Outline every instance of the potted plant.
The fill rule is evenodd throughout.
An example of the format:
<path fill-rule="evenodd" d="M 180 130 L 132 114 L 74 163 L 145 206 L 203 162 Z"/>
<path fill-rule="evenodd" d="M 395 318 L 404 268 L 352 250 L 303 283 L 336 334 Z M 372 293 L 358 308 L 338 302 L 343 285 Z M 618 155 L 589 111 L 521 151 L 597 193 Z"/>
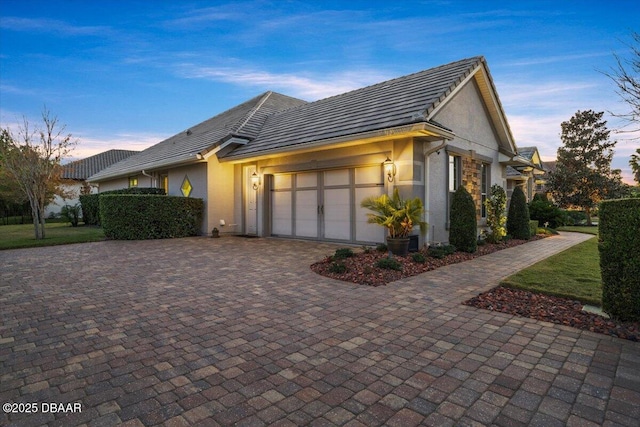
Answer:
<path fill-rule="evenodd" d="M 427 223 L 422 220 L 424 211 L 422 201 L 419 197 L 408 199 L 402 199 L 396 187 L 391 198 L 386 193 L 378 197 L 373 196 L 365 199 L 361 202 L 361 206 L 374 212 L 375 213 L 367 213 L 368 223 L 380 225 L 384 227 L 388 230 L 387 241 L 387 246 L 391 253 L 401 256 L 405 256 L 408 254 L 409 236 L 415 226 L 420 226 L 421 232 L 426 229 Z"/>

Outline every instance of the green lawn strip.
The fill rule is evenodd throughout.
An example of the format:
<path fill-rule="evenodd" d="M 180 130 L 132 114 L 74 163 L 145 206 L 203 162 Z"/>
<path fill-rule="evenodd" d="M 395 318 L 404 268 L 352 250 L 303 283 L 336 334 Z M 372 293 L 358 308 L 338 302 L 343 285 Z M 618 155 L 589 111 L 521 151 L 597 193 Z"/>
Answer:
<path fill-rule="evenodd" d="M 555 230 L 560 231 L 577 232 L 581 233 L 597 235 L 598 233 L 598 226 L 561 226 L 563 227 L 559 227 Z"/>
<path fill-rule="evenodd" d="M 601 277 L 599 264 L 598 241 L 596 237 L 588 240 L 533 265 L 507 278 L 499 284 L 503 286 L 578 300 L 584 303 L 599 306 L 601 305 L 602 292 Z"/>
<path fill-rule="evenodd" d="M 100 241 L 105 239 L 102 228 L 90 226 L 84 226 L 72 227 L 68 224 L 62 223 L 47 223 L 45 226 L 45 239 L 37 241 L 34 237 L 34 229 L 33 224 L 13 225 L 0 226 L 0 250 L 32 247 L 36 247 Z"/>

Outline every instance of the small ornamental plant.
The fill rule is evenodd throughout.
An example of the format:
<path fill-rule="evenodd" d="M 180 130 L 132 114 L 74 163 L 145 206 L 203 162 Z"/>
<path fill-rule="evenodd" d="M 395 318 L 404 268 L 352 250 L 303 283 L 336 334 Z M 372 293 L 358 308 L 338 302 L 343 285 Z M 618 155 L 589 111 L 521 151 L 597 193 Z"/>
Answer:
<path fill-rule="evenodd" d="M 501 186 L 494 184 L 490 190 L 490 194 L 486 201 L 485 200 L 487 226 L 491 229 L 491 233 L 486 236 L 486 240 L 490 243 L 498 243 L 506 236 L 507 232 L 506 225 L 507 219 L 505 214 L 506 210 L 507 200 L 506 192 Z"/>

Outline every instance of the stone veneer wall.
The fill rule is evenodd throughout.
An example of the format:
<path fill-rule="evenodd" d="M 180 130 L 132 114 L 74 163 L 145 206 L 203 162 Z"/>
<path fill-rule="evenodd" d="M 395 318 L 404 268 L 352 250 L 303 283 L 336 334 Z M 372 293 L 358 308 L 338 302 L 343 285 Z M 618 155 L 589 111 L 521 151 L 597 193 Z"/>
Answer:
<path fill-rule="evenodd" d="M 476 216 L 477 220 L 481 220 L 481 162 L 467 157 L 462 157 L 462 184 L 471 195 L 474 201 L 476 208 Z"/>

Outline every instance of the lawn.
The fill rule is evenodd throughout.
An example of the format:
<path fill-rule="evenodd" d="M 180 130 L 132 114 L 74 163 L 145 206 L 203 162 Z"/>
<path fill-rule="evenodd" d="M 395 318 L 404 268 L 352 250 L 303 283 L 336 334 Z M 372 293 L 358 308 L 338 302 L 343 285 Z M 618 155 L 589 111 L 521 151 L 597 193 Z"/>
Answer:
<path fill-rule="evenodd" d="M 597 235 L 598 233 L 598 226 L 561 226 L 563 227 L 558 227 L 557 231 L 563 231 L 576 232 Z"/>
<path fill-rule="evenodd" d="M 105 240 L 104 234 L 102 228 L 91 226 L 84 226 L 72 227 L 67 223 L 47 223 L 45 226 L 45 239 L 41 240 L 35 240 L 33 224 L 13 225 L 8 225 L 0 226 L 0 250 L 7 249 L 59 245 L 74 243 L 80 243 Z"/>
<path fill-rule="evenodd" d="M 599 263 L 598 238 L 592 238 L 542 261 L 509 277 L 501 282 L 502 286 L 542 293 L 555 296 L 566 297 L 578 300 L 584 303 L 600 306 L 602 293 L 601 277 Z M 575 227 L 586 233 L 589 228 L 596 228 L 591 234 L 597 233 L 597 227 Z M 564 231 L 574 231 L 568 230 L 564 226 Z"/>

